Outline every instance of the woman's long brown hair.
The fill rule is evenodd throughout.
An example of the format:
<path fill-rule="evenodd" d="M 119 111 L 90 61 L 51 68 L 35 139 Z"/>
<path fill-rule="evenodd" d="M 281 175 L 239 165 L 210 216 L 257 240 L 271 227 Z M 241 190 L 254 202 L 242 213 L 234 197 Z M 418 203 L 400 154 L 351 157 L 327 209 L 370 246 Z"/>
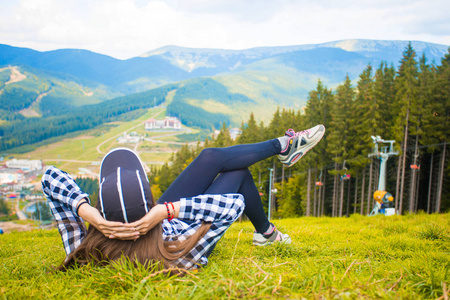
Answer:
<path fill-rule="evenodd" d="M 146 235 L 142 236 L 135 241 L 130 241 L 115 239 L 111 239 L 105 236 L 93 226 L 89 226 L 87 233 L 80 245 L 70 254 L 66 258 L 62 264 L 56 269 L 63 271 L 75 265 L 84 265 L 90 263 L 97 265 L 105 265 L 118 260 L 123 257 L 127 257 L 132 261 L 148 266 L 158 264 L 158 269 L 166 269 L 176 267 L 184 268 L 174 264 L 177 259 L 186 256 L 210 228 L 211 224 L 203 222 L 199 229 L 193 235 L 182 241 L 164 241 L 162 235 L 162 224 L 160 223 L 149 231 Z"/>

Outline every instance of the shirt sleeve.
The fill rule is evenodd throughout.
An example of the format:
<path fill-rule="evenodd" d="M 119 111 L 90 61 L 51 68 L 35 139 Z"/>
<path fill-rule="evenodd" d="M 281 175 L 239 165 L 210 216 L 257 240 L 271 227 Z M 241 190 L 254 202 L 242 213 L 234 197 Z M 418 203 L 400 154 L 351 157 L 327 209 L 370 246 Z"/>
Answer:
<path fill-rule="evenodd" d="M 240 194 L 224 194 L 222 195 L 201 195 L 194 197 L 180 199 L 180 212 L 177 219 L 196 221 L 184 231 L 184 235 L 192 235 L 198 229 L 200 221 L 211 222 L 211 226 L 207 233 L 205 234 L 185 257 L 179 259 L 176 264 L 187 269 L 196 268 L 198 264 L 206 265 L 208 261 L 207 257 L 220 239 L 231 225 L 234 222 L 241 216 L 245 207 L 244 197 Z"/>
<path fill-rule="evenodd" d="M 77 214 L 77 205 L 82 199 L 86 199 L 89 202 L 88 194 L 84 193 L 75 182 L 69 174 L 52 166 L 47 169 L 43 176 L 41 181 L 44 195 L 46 196 L 52 213 L 58 225 L 58 229 L 60 233 L 66 254 L 69 254 L 78 247 L 85 235 L 85 229 L 83 221 Z"/>
<path fill-rule="evenodd" d="M 180 211 L 178 217 L 179 219 L 194 220 L 202 220 L 206 222 L 212 222 L 222 220 L 227 220 L 232 223 L 239 217 L 243 210 L 244 204 L 244 197 L 240 194 L 219 194 L 215 195 L 211 194 L 205 194 L 187 198 L 180 198 Z"/>
<path fill-rule="evenodd" d="M 51 166 L 46 171 L 43 176 L 41 181 L 44 193 L 47 198 L 51 198 L 65 205 L 72 211 L 74 215 L 78 216 L 77 211 L 77 206 L 80 201 L 85 198 L 89 201 L 89 195 L 83 192 L 69 174 L 55 167 Z"/>

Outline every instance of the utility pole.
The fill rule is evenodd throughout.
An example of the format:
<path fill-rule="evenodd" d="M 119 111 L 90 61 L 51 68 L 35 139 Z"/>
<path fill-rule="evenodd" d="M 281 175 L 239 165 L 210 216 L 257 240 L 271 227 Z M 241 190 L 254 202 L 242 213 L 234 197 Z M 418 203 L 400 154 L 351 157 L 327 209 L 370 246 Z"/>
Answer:
<path fill-rule="evenodd" d="M 269 191 L 268 208 L 268 218 L 269 220 L 271 219 L 271 215 L 272 197 L 272 184 L 273 168 L 269 168 L 270 173 L 269 186 Z"/>
<path fill-rule="evenodd" d="M 311 167 L 309 167 L 308 172 L 308 177 L 307 194 L 307 199 L 306 212 L 306 216 L 310 217 L 310 202 L 311 204 L 310 197 L 311 199 L 310 194 L 311 176 Z M 315 212 L 315 207 L 314 210 Z"/>

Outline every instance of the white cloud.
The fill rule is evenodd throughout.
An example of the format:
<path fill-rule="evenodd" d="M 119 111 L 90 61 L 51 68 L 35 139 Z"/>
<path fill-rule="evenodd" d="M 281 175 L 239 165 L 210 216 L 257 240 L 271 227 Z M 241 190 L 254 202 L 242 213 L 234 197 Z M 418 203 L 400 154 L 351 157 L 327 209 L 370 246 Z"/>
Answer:
<path fill-rule="evenodd" d="M 120 58 L 128 58 L 165 45 L 176 45 L 190 47 L 241 49 L 259 46 L 269 46 L 317 43 L 350 38 L 420 40 L 450 45 L 450 23 L 447 13 L 450 9 L 450 1 L 438 0 L 425 1 L 419 0 L 380 0 L 364 1 L 344 0 L 340 1 L 322 0 L 312 1 L 302 0 L 138 0 L 14 0 L 0 3 L 0 43 L 32 48 L 39 50 L 48 50 L 62 48 L 79 48 L 86 49 Z"/>

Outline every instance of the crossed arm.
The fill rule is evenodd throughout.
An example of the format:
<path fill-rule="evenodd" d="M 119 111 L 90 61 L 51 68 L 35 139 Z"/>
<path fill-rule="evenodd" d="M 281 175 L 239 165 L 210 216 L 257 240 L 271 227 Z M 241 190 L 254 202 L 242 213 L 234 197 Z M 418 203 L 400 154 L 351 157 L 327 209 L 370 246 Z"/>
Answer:
<path fill-rule="evenodd" d="M 90 205 L 83 205 L 85 201 L 80 201 L 77 207 L 78 209 L 78 215 L 105 235 L 106 237 L 124 240 L 137 240 L 141 235 L 145 235 L 148 231 L 168 217 L 165 205 L 159 204 L 155 206 L 143 217 L 139 220 L 132 223 L 125 223 L 108 221 L 103 218 L 98 210 Z M 180 202 L 175 202 L 174 205 L 175 210 L 174 213 L 174 217 L 177 218 L 180 210 Z"/>
<path fill-rule="evenodd" d="M 59 223 L 58 228 L 62 237 L 66 253 L 71 253 L 82 241 L 85 232 L 77 224 L 83 221 L 80 217 L 102 232 L 106 237 L 127 240 L 135 240 L 168 217 L 166 206 L 161 204 L 156 205 L 141 219 L 132 223 L 125 223 L 108 221 L 104 219 L 98 210 L 90 205 L 82 205 L 89 203 L 88 194 L 83 192 L 69 174 L 54 167 L 48 167 L 42 178 L 43 191 L 48 200 L 53 214 Z M 245 205 L 242 195 L 236 194 L 228 194 L 224 195 L 205 195 L 189 198 L 183 198 L 173 203 L 174 207 L 173 216 L 177 218 L 193 220 L 203 220 L 207 222 L 216 222 L 217 231 L 213 236 L 218 236 L 238 218 L 244 209 Z"/>

